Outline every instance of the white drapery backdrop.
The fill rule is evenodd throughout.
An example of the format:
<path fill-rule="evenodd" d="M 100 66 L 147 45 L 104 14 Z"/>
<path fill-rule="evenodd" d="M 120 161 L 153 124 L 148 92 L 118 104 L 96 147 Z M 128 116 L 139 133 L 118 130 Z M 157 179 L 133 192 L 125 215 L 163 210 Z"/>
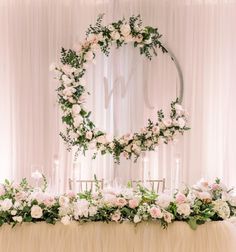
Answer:
<path fill-rule="evenodd" d="M 232 0 L 160 0 L 156 1 L 128 0 L 43 0 L 39 1 L 21 0 L 1 0 L 0 5 L 0 27 L 1 31 L 0 50 L 0 113 L 1 117 L 0 132 L 0 153 L 1 179 L 8 177 L 17 180 L 23 177 L 29 177 L 33 169 L 41 169 L 49 177 L 55 190 L 66 189 L 69 176 L 88 179 L 96 173 L 99 178 L 103 177 L 109 182 L 113 181 L 124 182 L 131 179 L 167 177 L 168 186 L 181 182 L 192 183 L 202 177 L 212 178 L 219 176 L 227 183 L 236 185 L 236 179 L 234 145 L 236 140 L 235 123 L 236 90 L 235 83 L 236 50 L 234 46 L 236 41 L 236 1 Z M 162 146 L 156 153 L 148 153 L 136 164 L 123 160 L 119 166 L 114 164 L 111 156 L 99 157 L 93 161 L 88 157 L 80 157 L 75 163 L 58 135 L 61 127 L 59 110 L 56 101 L 56 84 L 48 66 L 55 61 L 59 61 L 61 45 L 67 49 L 83 38 L 89 24 L 94 23 L 99 13 L 105 13 L 104 24 L 135 14 L 141 14 L 144 24 L 156 26 L 163 35 L 162 41 L 174 52 L 182 68 L 185 85 L 183 104 L 189 112 L 191 119 L 191 130 L 175 145 Z M 150 116 L 154 120 L 157 109 L 162 108 L 167 112 L 171 100 L 175 99 L 178 93 L 178 76 L 175 68 L 168 56 L 160 54 L 150 62 L 142 58 L 136 50 L 127 46 L 118 50 L 112 50 L 110 57 L 97 56 L 96 65 L 90 67 L 87 74 L 88 87 L 92 94 L 87 105 L 92 111 L 97 126 L 115 135 L 137 130 L 144 125 Z M 108 101 L 105 96 L 113 90 L 112 95 Z M 179 171 L 176 175 L 177 165 Z"/>

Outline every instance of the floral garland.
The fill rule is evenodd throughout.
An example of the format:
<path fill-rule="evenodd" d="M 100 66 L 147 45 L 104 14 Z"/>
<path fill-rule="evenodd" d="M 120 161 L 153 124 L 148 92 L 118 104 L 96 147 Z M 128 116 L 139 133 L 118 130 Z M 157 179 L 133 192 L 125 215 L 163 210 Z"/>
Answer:
<path fill-rule="evenodd" d="M 198 225 L 211 221 L 218 221 L 227 219 L 236 216 L 236 192 L 232 189 L 228 190 L 224 184 L 222 184 L 218 178 L 213 184 L 202 180 L 192 187 L 187 187 L 180 191 L 176 191 L 173 195 L 167 192 L 159 195 L 152 191 L 140 185 L 136 189 L 128 187 L 106 188 L 102 190 L 98 185 L 96 192 L 87 191 L 76 194 L 72 192 L 57 196 L 55 196 L 46 191 L 46 180 L 44 177 L 44 182 L 42 187 L 31 187 L 24 178 L 21 183 L 17 184 L 7 181 L 3 184 L 0 184 L 0 226 L 6 223 L 14 226 L 19 223 L 44 221 L 53 224 L 60 221 L 67 226 L 71 221 L 84 222 L 112 222 L 121 223 L 127 221 L 136 224 L 145 221 L 152 221 L 161 224 L 164 229 L 171 223 L 175 221 L 183 221 L 188 223 L 192 229 L 196 229 Z M 42 176 L 38 171 L 32 175 L 37 181 L 37 185 Z"/>
<path fill-rule="evenodd" d="M 89 149 L 95 149 L 94 159 L 99 151 L 102 154 L 111 153 L 118 164 L 122 154 L 126 159 L 131 159 L 133 155 L 136 162 L 142 151 L 153 151 L 161 142 L 166 144 L 174 139 L 178 133 L 183 134 L 183 132 L 189 129 L 186 125 L 187 119 L 187 114 L 180 104 L 178 104 L 178 99 L 171 103 L 171 110 L 170 115 L 167 119 L 161 110 L 157 112 L 158 118 L 158 122 L 154 122 L 149 119 L 146 127 L 142 128 L 140 132 L 127 134 L 109 141 L 106 133 L 97 129 L 90 118 L 91 112 L 87 111 L 84 105 L 87 97 L 86 83 L 83 77 L 85 73 L 89 63 L 94 61 L 95 54 L 99 49 L 108 57 L 111 45 L 115 44 L 117 48 L 128 43 L 131 43 L 140 50 L 140 54 L 144 54 L 147 58 L 151 60 L 153 55 L 157 55 L 156 48 L 159 47 L 163 53 L 168 52 L 159 40 L 161 36 L 157 29 L 149 26 L 143 27 L 141 19 L 139 15 L 130 17 L 128 21 L 124 19 L 106 26 L 101 25 L 103 15 L 98 17 L 95 26 L 90 26 L 86 34 L 86 38 L 84 42 L 75 46 L 74 50 L 66 50 L 62 47 L 61 58 L 61 64 L 57 66 L 53 65 L 52 67 L 56 72 L 60 85 L 57 90 L 58 94 L 59 102 L 63 112 L 62 120 L 66 125 L 66 132 L 60 134 L 70 150 L 72 146 L 77 146 L 78 150 L 84 152 Z"/>

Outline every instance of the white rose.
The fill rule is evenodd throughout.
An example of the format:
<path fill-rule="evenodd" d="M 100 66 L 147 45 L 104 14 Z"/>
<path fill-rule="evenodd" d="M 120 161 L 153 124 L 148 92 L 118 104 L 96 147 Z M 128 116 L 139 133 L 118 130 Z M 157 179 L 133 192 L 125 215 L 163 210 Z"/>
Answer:
<path fill-rule="evenodd" d="M 36 218 L 37 219 L 42 217 L 43 213 L 43 212 L 40 206 L 36 205 L 33 205 L 31 209 L 31 214 L 32 218 Z"/>
<path fill-rule="evenodd" d="M 86 139 L 91 140 L 92 139 L 93 133 L 91 131 L 87 131 L 86 134 Z"/>
<path fill-rule="evenodd" d="M 98 143 L 102 144 L 106 144 L 107 143 L 106 136 L 104 135 L 102 135 L 96 138 L 96 139 Z"/>
<path fill-rule="evenodd" d="M 115 31 L 114 30 L 111 34 L 111 38 L 115 40 L 119 40 L 120 39 L 120 35 L 119 32 Z"/>
<path fill-rule="evenodd" d="M 113 149 L 115 145 L 112 141 L 109 145 L 110 148 Z"/>
<path fill-rule="evenodd" d="M 14 215 L 13 220 L 19 223 L 21 223 L 23 220 L 21 216 L 15 216 Z"/>
<path fill-rule="evenodd" d="M 17 211 L 16 210 L 12 210 L 11 212 L 11 216 L 12 214 L 13 216 L 17 214 Z"/>
<path fill-rule="evenodd" d="M 76 69 L 76 68 L 69 66 L 71 65 L 65 64 L 67 65 L 63 65 L 62 68 L 63 72 L 67 75 L 72 75 L 72 74 Z"/>
<path fill-rule="evenodd" d="M 62 217 L 71 213 L 71 209 L 68 205 L 66 206 L 59 207 L 59 216 L 63 216 Z"/>
<path fill-rule="evenodd" d="M 19 201 L 15 201 L 14 205 L 14 209 L 15 208 L 21 207 L 19 206 L 21 205 Z"/>
<path fill-rule="evenodd" d="M 76 89 L 72 87 L 68 87 L 66 88 L 62 91 L 62 92 L 64 96 L 69 97 L 73 95 L 74 92 L 75 94 L 76 90 Z"/>
<path fill-rule="evenodd" d="M 182 204 L 177 205 L 177 211 L 179 214 L 184 216 L 187 217 L 189 216 L 191 212 L 190 205 L 186 203 L 182 203 Z"/>
<path fill-rule="evenodd" d="M 130 34 L 131 30 L 130 26 L 127 24 L 123 24 L 122 26 L 121 24 L 120 30 L 122 35 L 124 36 L 128 36 Z"/>
<path fill-rule="evenodd" d="M 229 195 L 229 201 L 230 205 L 236 207 L 236 194 L 233 194 Z"/>
<path fill-rule="evenodd" d="M 67 76 L 68 75 L 63 75 L 62 77 L 63 83 L 67 86 L 68 86 L 74 81 Z"/>
<path fill-rule="evenodd" d="M 135 224 L 136 223 L 139 223 L 141 220 L 140 216 L 136 215 L 135 215 L 133 220 Z"/>
<path fill-rule="evenodd" d="M 78 128 L 82 122 L 83 120 L 83 118 L 79 115 L 77 115 L 77 116 L 73 118 L 74 122 L 73 124 L 75 128 Z"/>
<path fill-rule="evenodd" d="M 61 223 L 63 223 L 65 225 L 69 225 L 70 223 L 70 218 L 67 214 L 65 217 L 64 215 L 61 219 Z"/>
<path fill-rule="evenodd" d="M 180 117 L 178 120 L 178 124 L 180 128 L 184 128 L 185 124 L 186 126 L 186 120 L 185 122 L 184 118 Z"/>
<path fill-rule="evenodd" d="M 76 104 L 75 103 L 72 107 L 72 112 L 74 115 L 78 115 L 80 113 L 81 109 L 80 105 Z"/>
<path fill-rule="evenodd" d="M 4 211 L 8 211 L 13 205 L 12 200 L 7 198 L 8 199 L 4 199 L 1 203 L 1 209 Z"/>
<path fill-rule="evenodd" d="M 94 57 L 94 55 L 92 51 L 88 51 L 85 56 L 86 57 L 84 57 L 86 61 L 92 61 Z"/>

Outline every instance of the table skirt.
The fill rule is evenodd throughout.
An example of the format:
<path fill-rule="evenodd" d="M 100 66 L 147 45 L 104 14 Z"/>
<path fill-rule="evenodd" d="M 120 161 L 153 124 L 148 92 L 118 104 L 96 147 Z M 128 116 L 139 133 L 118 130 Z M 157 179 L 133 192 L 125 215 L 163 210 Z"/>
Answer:
<path fill-rule="evenodd" d="M 222 221 L 223 222 L 215 222 L 207 223 L 198 227 L 196 231 L 192 230 L 186 223 L 181 222 L 177 222 L 170 224 L 167 230 L 163 230 L 158 223 L 141 223 L 136 226 L 130 223 L 117 224 L 115 223 L 89 223 L 79 224 L 74 222 L 67 226 L 60 223 L 53 225 L 43 223 L 33 223 L 18 225 L 13 228 L 5 223 L 0 229 L 0 252 L 127 252 L 152 252 L 156 251 L 165 252 L 236 252 L 236 227 L 230 223 Z"/>

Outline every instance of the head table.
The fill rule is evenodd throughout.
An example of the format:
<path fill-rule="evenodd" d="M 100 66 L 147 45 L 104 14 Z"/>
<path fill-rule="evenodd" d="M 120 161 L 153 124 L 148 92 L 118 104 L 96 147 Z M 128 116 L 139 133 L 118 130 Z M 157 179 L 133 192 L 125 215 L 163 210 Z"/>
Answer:
<path fill-rule="evenodd" d="M 141 252 L 152 252 L 156 251 L 165 252 L 232 252 L 236 251 L 236 227 L 232 224 L 223 220 L 222 222 L 211 222 L 200 226 L 194 231 L 185 223 L 179 221 L 169 225 L 168 229 L 164 230 L 156 223 L 141 223 L 136 226 L 130 223 L 124 223 L 120 224 L 112 223 L 88 223 L 80 224 L 74 222 L 66 226 L 60 223 L 54 225 L 50 225 L 43 222 L 18 225 L 13 228 L 9 225 L 5 224 L 0 228 L 0 251 L 9 252 L 89 252 L 124 252 L 128 251 Z"/>

